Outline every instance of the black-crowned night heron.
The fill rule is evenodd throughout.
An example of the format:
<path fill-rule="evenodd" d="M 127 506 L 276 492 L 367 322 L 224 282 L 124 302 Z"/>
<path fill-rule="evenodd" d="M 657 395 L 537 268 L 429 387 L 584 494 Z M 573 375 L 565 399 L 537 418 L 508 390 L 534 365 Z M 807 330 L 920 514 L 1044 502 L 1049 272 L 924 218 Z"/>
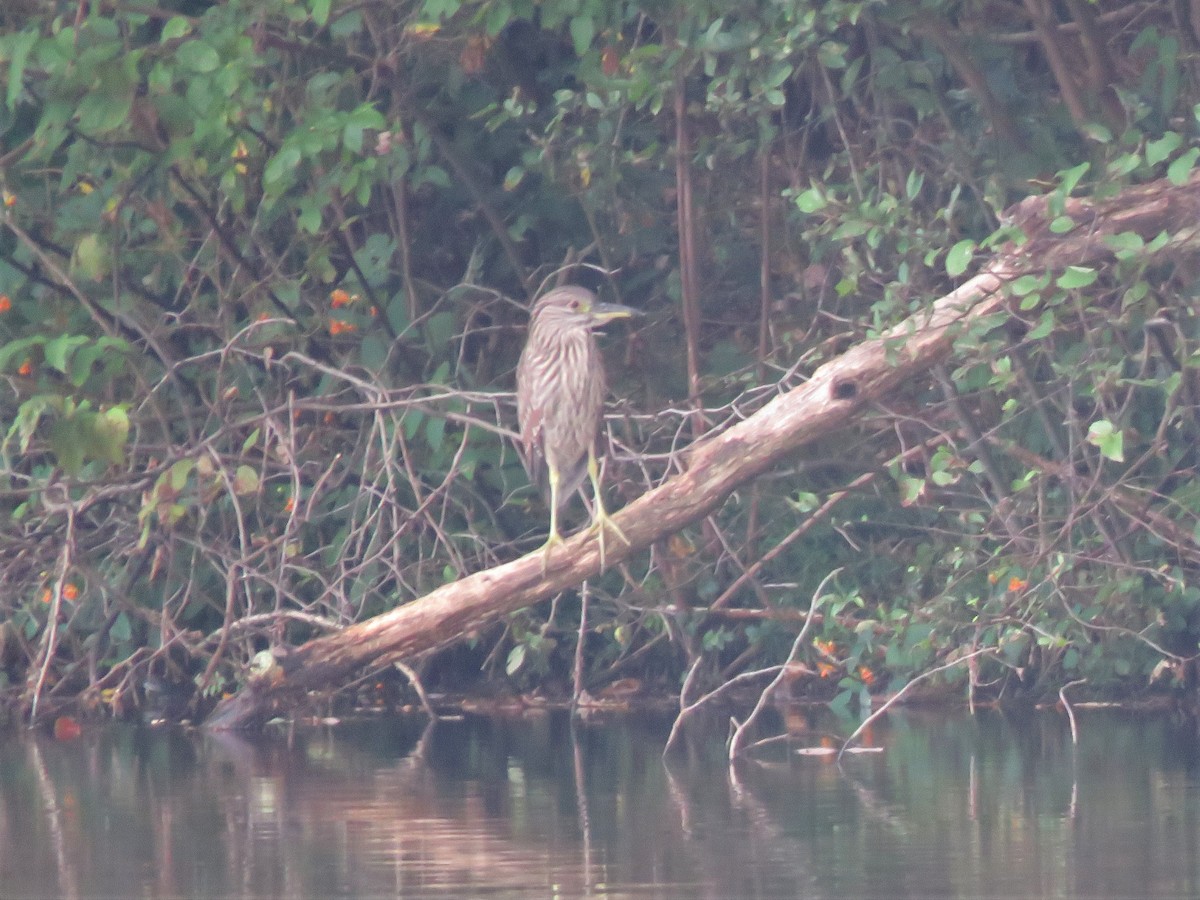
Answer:
<path fill-rule="evenodd" d="M 575 285 L 553 289 L 534 303 L 528 337 L 517 368 L 518 415 L 525 466 L 533 482 L 542 490 L 550 509 L 550 531 L 544 550 L 544 567 L 554 545 L 563 541 L 558 529 L 558 511 L 581 486 L 586 474 L 592 482 L 594 527 L 598 528 L 602 567 L 605 553 L 605 529 L 609 529 L 624 542 L 629 541 L 604 510 L 595 448 L 607 389 L 602 356 L 592 330 L 610 321 L 638 314 L 634 308 L 599 302 L 591 291 Z"/>

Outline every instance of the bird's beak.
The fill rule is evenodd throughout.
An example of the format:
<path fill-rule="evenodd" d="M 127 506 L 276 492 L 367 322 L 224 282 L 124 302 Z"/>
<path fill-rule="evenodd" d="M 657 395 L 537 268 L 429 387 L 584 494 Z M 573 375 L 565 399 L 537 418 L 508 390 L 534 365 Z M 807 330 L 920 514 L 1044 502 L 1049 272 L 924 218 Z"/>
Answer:
<path fill-rule="evenodd" d="M 643 311 L 627 306 L 616 304 L 596 302 L 590 307 L 589 316 L 594 320 L 600 322 L 608 322 L 616 319 L 627 318 L 644 315 Z"/>

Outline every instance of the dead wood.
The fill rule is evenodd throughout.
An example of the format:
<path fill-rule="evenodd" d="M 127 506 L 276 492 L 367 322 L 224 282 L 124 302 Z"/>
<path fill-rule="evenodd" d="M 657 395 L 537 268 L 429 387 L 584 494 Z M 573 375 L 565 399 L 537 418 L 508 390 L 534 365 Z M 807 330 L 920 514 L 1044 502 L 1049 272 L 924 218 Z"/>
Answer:
<path fill-rule="evenodd" d="M 1181 186 L 1162 180 L 1134 187 L 1104 200 L 1067 199 L 1064 209 L 1076 225 L 1064 234 L 1050 234 L 1048 198 L 1030 197 L 1009 210 L 1009 221 L 1026 236 L 1021 245 L 1007 244 L 970 280 L 878 339 L 867 340 L 817 369 L 808 382 L 780 396 L 746 420 L 695 445 L 689 456 L 687 471 L 637 499 L 614 517 L 631 544 L 609 541 L 608 564 L 616 564 L 717 509 L 736 488 L 753 480 L 805 445 L 850 424 L 862 410 L 949 356 L 956 336 L 968 324 L 996 315 L 998 324 L 1009 315 L 1004 285 L 1019 275 L 1076 266 L 1091 266 L 1113 259 L 1106 239 L 1115 234 L 1133 231 L 1149 242 L 1163 232 L 1173 235 L 1166 246 L 1195 248 L 1200 217 L 1200 177 L 1199 173 Z M 600 572 L 600 553 L 594 532 L 577 534 L 556 550 L 544 575 L 540 551 L 458 580 L 384 614 L 311 641 L 289 653 L 285 665 L 271 677 L 259 678 L 218 706 L 206 724 L 213 729 L 249 728 L 282 711 L 309 691 L 335 688 L 362 668 L 444 646 L 513 612 L 572 588 Z"/>

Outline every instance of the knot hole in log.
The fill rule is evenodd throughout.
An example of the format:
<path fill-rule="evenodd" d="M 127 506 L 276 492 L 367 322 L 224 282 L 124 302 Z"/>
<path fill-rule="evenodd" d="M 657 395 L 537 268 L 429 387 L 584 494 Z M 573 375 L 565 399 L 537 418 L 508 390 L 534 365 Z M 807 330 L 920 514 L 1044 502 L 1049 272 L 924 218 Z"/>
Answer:
<path fill-rule="evenodd" d="M 858 395 L 858 386 L 855 380 L 847 379 L 843 379 L 839 378 L 834 381 L 831 386 L 831 394 L 834 400 L 852 400 Z"/>

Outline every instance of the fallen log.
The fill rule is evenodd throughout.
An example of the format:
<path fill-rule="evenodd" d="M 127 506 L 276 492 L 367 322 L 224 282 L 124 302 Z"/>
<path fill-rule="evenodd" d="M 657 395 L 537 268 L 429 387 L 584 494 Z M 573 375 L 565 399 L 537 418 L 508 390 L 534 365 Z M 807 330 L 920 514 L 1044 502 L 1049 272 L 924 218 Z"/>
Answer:
<path fill-rule="evenodd" d="M 631 544 L 608 541 L 607 562 L 616 564 L 717 509 L 736 488 L 753 480 L 805 445 L 850 424 L 861 410 L 948 357 L 960 330 L 994 315 L 1009 316 L 1004 285 L 1020 275 L 1112 261 L 1115 234 L 1134 233 L 1148 242 L 1165 233 L 1163 247 L 1194 250 L 1200 243 L 1200 173 L 1181 185 L 1164 180 L 1136 186 L 1104 200 L 1069 199 L 1052 208 L 1049 197 L 1030 197 L 1010 209 L 1006 220 L 1025 240 L 1003 246 L 975 277 L 879 338 L 865 341 L 815 370 L 810 380 L 773 400 L 751 417 L 697 444 L 689 453 L 687 470 L 629 504 L 614 517 Z M 555 550 L 544 573 L 541 551 L 463 578 L 386 613 L 309 642 L 289 653 L 284 667 L 273 670 L 272 677 L 253 679 L 236 695 L 220 703 L 205 725 L 213 729 L 253 728 L 312 690 L 328 689 L 375 662 L 415 655 L 450 643 L 510 613 L 574 587 L 601 571 L 599 544 L 594 531 L 576 534 Z M 1067 233 L 1051 234 L 1051 218 L 1059 231 L 1064 213 L 1075 223 Z"/>

